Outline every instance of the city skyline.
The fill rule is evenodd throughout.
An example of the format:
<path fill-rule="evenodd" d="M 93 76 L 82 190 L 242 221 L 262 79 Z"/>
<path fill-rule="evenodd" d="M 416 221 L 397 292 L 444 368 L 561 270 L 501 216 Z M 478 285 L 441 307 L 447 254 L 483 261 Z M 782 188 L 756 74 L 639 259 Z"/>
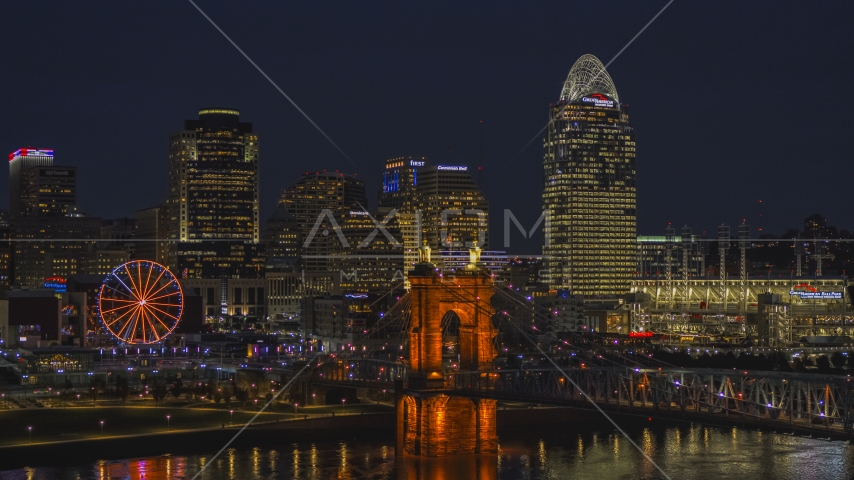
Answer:
<path fill-rule="evenodd" d="M 696 478 L 854 478 L 854 221 L 847 211 L 854 166 L 849 140 L 854 73 L 849 24 L 854 4 L 693 2 L 385 3 L 229 3 L 189 0 L 163 3 L 9 3 L 2 11 L 11 22 L 1 47 L 0 132 L 10 165 L 0 175 L 0 329 L 0 450 L 0 474 L 22 477 L 341 478 Z"/>
<path fill-rule="evenodd" d="M 151 207 L 166 194 L 167 153 L 163 145 L 176 121 L 210 105 L 227 105 L 252 119 L 260 137 L 280 140 L 282 144 L 261 155 L 261 221 L 273 213 L 279 192 L 308 169 L 356 173 L 372 192 L 378 189 L 385 160 L 400 155 L 424 156 L 432 162 L 478 166 L 483 151 L 480 183 L 494 215 L 510 207 L 518 217 L 538 218 L 541 151 L 536 141 L 516 157 L 519 150 L 542 125 L 546 108 L 574 60 L 586 52 L 609 59 L 628 38 L 595 35 L 595 27 L 581 24 L 569 48 L 553 46 L 558 34 L 536 27 L 547 16 L 581 11 L 575 6 L 546 7 L 534 14 L 521 8 L 493 9 L 469 33 L 454 23 L 444 27 L 451 38 L 423 47 L 410 43 L 378 46 L 366 40 L 348 47 L 337 47 L 344 33 L 299 54 L 285 48 L 281 58 L 271 57 L 263 45 L 292 45 L 290 34 L 272 34 L 263 17 L 282 18 L 278 9 L 251 8 L 235 18 L 213 4 L 209 13 L 227 32 L 238 32 L 242 21 L 260 22 L 265 38 L 235 33 L 235 38 L 356 162 L 352 165 L 286 103 L 212 29 L 197 40 L 178 35 L 146 44 L 152 61 L 166 69 L 219 56 L 240 75 L 221 73 L 229 91 L 207 84 L 190 91 L 184 85 L 201 73 L 179 68 L 182 86 L 156 72 L 140 71 L 120 46 L 104 45 L 100 36 L 74 36 L 66 48 L 77 47 L 74 66 L 61 62 L 37 83 L 24 84 L 26 76 L 11 74 L 8 85 L 20 93 L 8 101 L 2 146 L 9 152 L 28 146 L 54 148 L 58 164 L 79 166 L 81 210 L 106 218 L 129 216 L 136 210 Z M 838 30 L 828 25 L 846 14 L 791 15 L 791 5 L 776 5 L 780 17 L 760 16 L 761 6 L 740 5 L 737 17 L 725 17 L 730 33 L 719 46 L 699 38 L 714 33 L 728 11 L 696 12 L 676 3 L 672 14 L 631 46 L 608 68 L 631 107 L 638 140 L 638 234 L 659 234 L 669 222 L 709 234 L 720 223 L 735 225 L 745 217 L 750 225 L 778 235 L 812 213 L 822 213 L 840 228 L 848 228 L 843 205 L 850 153 L 840 140 L 851 123 L 834 104 L 845 104 L 852 93 L 834 87 L 851 79 L 845 52 L 830 52 L 822 46 L 837 43 Z M 52 58 L 50 38 L 68 31 L 63 16 L 97 15 L 107 19 L 112 12 L 68 11 L 60 6 L 43 16 L 48 38 L 22 44 L 11 38 L 0 55 L 28 67 L 37 58 Z M 603 9 L 623 31 L 636 31 L 657 7 L 633 5 Z M 799 122 L 790 102 L 832 90 L 834 102 L 812 102 L 811 113 L 825 122 Z M 820 65 L 804 86 L 781 60 L 794 51 Z M 426 14 L 412 17 L 410 29 L 418 39 L 441 25 L 436 17 Z M 786 193 L 819 183 L 827 184 L 817 200 L 805 203 Z M 175 20 L 158 18 L 153 22 L 205 22 L 191 7 L 172 7 Z M 332 74 L 324 61 L 363 62 L 359 73 Z M 372 60 L 371 48 L 404 60 L 397 71 Z M 350 14 L 361 18 L 375 12 L 343 11 L 325 18 L 330 33 Z M 753 27 L 782 22 L 777 37 L 753 38 Z M 517 29 L 504 40 L 495 26 L 515 15 Z M 168 45 L 179 45 L 204 57 L 197 61 L 169 53 Z M 411 116 L 403 99 L 433 99 Z M 402 31 L 381 14 L 367 25 Z M 336 96 L 324 92 L 345 92 L 350 108 L 335 110 Z M 295 14 L 308 26 L 317 20 L 309 7 Z M 684 32 L 678 18 L 689 14 L 695 32 Z M 461 6 L 459 22 L 475 17 L 474 8 Z M 112 52 L 117 60 L 107 68 L 97 62 Z M 744 102 L 757 91 L 773 101 Z M 135 183 L 120 181 L 141 164 Z M 536 28 L 541 47 L 523 36 Z M 117 119 L 124 114 L 138 123 L 132 129 Z M 469 46 L 456 53 L 448 47 L 453 41 Z M 534 253 L 538 244 L 519 242 L 521 248 Z M 749 110 L 732 116 L 730 103 Z M 674 46 L 669 39 L 678 34 L 688 38 Z M 515 187 L 531 194 L 505 195 Z M 500 230 L 500 222 L 492 221 L 492 237 Z M 739 82 L 723 81 L 738 70 Z M 119 32 L 108 27 L 118 37 L 144 31 Z M 435 54 L 447 55 L 448 61 L 433 61 Z M 98 202 L 102 195 L 123 201 Z M 104 134 L 87 136 L 90 127 Z M 451 69 L 468 75 L 450 77 Z M 117 88 L 134 94 L 117 96 Z"/>

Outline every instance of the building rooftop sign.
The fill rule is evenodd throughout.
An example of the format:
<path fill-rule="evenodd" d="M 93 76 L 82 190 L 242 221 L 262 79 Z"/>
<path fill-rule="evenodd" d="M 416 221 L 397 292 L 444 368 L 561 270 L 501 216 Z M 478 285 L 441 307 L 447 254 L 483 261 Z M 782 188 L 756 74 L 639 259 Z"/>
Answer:
<path fill-rule="evenodd" d="M 843 292 L 827 291 L 808 291 L 790 290 L 790 296 L 797 296 L 803 299 L 820 299 L 824 300 L 837 299 L 843 299 Z"/>
<path fill-rule="evenodd" d="M 25 156 L 33 156 L 54 157 L 54 150 L 48 150 L 32 149 L 24 148 L 11 153 L 7 156 L 10 162 L 17 158 Z"/>
<path fill-rule="evenodd" d="M 437 168 L 438 170 L 455 171 L 467 171 L 468 167 L 466 166 L 456 166 L 442 165 L 438 165 Z"/>
<path fill-rule="evenodd" d="M 615 102 L 611 99 L 604 95 L 595 93 L 588 96 L 582 97 L 581 100 L 582 103 L 591 103 L 595 106 L 600 107 L 613 108 Z"/>

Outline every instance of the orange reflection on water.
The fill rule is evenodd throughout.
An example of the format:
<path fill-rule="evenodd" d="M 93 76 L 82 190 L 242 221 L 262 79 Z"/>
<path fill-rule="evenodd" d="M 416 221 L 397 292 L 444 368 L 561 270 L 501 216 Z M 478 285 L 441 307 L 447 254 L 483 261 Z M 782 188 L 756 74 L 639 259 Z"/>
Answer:
<path fill-rule="evenodd" d="M 117 478 L 132 480 L 170 480 L 174 478 L 186 478 L 186 463 L 184 457 L 174 457 L 164 456 L 144 459 L 134 459 L 113 463 L 104 461 L 97 463 L 97 480 L 111 480 Z"/>

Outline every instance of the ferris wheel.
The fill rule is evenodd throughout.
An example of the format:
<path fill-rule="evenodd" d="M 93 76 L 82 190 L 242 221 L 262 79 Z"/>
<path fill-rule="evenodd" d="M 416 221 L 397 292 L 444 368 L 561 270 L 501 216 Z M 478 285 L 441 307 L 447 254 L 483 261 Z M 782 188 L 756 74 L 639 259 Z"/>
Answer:
<path fill-rule="evenodd" d="M 158 343 L 171 333 L 180 321 L 183 310 L 183 292 L 178 281 L 166 267 L 155 262 L 144 260 L 136 260 L 122 264 L 110 273 L 101 285 L 97 304 L 99 316 L 105 328 L 120 341 L 127 344 L 145 344 Z"/>

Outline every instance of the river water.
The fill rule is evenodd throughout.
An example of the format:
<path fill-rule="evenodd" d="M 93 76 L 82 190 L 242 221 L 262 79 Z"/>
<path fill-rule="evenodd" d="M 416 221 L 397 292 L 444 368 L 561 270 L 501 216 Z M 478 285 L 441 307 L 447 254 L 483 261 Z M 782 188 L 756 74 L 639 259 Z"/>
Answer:
<path fill-rule="evenodd" d="M 617 479 L 664 478 L 629 442 L 607 427 L 575 429 L 570 425 L 543 430 L 531 427 L 528 431 L 502 431 L 499 455 L 454 457 L 420 462 L 409 458 L 395 461 L 393 442 L 366 440 L 310 443 L 290 442 L 225 452 L 206 469 L 200 478 L 207 479 L 405 479 L 409 480 L 444 479 Z M 854 447 L 842 442 L 783 435 L 753 430 L 685 425 L 680 427 L 666 426 L 635 426 L 627 430 L 632 439 L 674 479 L 850 479 L 854 473 Z M 0 480 L 38 480 L 191 479 L 215 452 L 184 456 L 175 455 L 103 461 L 69 467 L 35 467 L 0 472 Z"/>

